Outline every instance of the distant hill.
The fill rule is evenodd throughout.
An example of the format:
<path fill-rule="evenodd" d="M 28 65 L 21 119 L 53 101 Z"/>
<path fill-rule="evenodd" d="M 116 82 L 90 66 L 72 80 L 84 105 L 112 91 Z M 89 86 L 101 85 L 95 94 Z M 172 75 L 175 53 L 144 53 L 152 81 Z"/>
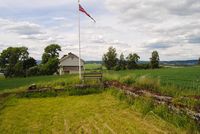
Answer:
<path fill-rule="evenodd" d="M 41 62 L 41 60 L 36 60 L 36 64 L 37 62 L 38 66 Z"/>
<path fill-rule="evenodd" d="M 198 60 L 176 60 L 172 61 L 160 61 L 160 64 L 163 65 L 172 65 L 181 66 L 185 66 L 196 65 L 198 62 Z M 93 63 L 98 64 L 102 64 L 102 61 L 86 61 L 86 64 L 95 64 Z M 139 64 L 142 64 L 149 63 L 149 61 L 139 61 Z"/>
<path fill-rule="evenodd" d="M 186 60 L 180 61 L 182 60 L 179 60 L 175 61 L 161 61 L 160 64 L 167 65 L 176 65 L 180 66 L 181 65 L 185 65 L 189 66 L 190 65 L 194 65 L 198 64 L 198 60 Z"/>
<path fill-rule="evenodd" d="M 85 61 L 86 64 L 102 64 L 102 61 Z"/>

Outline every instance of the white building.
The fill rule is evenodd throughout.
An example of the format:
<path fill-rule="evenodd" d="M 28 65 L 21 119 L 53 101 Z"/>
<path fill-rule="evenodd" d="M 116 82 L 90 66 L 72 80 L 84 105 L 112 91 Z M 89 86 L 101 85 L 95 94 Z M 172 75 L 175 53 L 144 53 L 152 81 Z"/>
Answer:
<path fill-rule="evenodd" d="M 70 52 L 70 53 L 67 54 L 69 55 L 65 55 L 60 59 L 59 72 L 60 75 L 67 74 L 79 73 L 79 57 L 74 54 Z M 81 58 L 81 67 L 83 71 L 84 68 L 84 62 Z"/>

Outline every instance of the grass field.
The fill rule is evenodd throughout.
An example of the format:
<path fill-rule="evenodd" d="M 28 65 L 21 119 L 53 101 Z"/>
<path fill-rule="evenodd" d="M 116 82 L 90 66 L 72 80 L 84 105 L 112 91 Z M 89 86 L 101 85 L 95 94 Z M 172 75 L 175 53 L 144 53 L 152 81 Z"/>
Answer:
<path fill-rule="evenodd" d="M 25 86 L 28 86 L 34 83 L 37 84 L 37 83 L 41 83 L 55 81 L 60 81 L 58 80 L 63 81 L 61 80 L 66 81 L 72 82 L 70 81 L 73 80 L 77 78 L 77 81 L 76 80 L 73 82 L 77 82 L 78 80 L 78 77 L 75 75 L 65 75 L 63 76 L 39 76 L 35 77 L 19 78 L 11 78 L 7 79 L 3 78 L 0 78 L 0 92 L 3 91 L 7 90 L 14 89 Z"/>
<path fill-rule="evenodd" d="M 0 130 L 1 134 L 18 133 L 59 133 L 133 133 L 140 134 L 147 133 L 151 134 L 162 133 L 186 133 L 184 130 L 176 128 L 176 127 L 153 114 L 149 114 L 145 116 L 131 108 L 126 102 L 120 101 L 114 97 L 108 92 L 102 92 L 104 93 L 82 96 L 68 96 L 49 98 L 34 98 L 30 99 L 24 98 L 13 99 L 8 102 L 6 107 L 0 113 Z"/>
<path fill-rule="evenodd" d="M 196 94 L 200 95 L 200 67 L 186 67 L 184 68 L 167 68 L 151 70 L 135 70 L 115 71 L 105 71 L 105 73 L 104 75 L 106 79 L 113 80 L 119 80 L 124 78 L 122 77 L 126 77 L 128 76 L 132 79 L 138 80 L 136 79 L 140 77 L 142 76 L 143 78 L 144 76 L 150 79 L 154 79 L 159 81 L 161 87 L 166 87 L 168 88 L 163 90 L 169 90 L 165 92 L 170 94 L 170 95 L 174 94 L 178 94 L 182 92 L 187 94 Z"/>
<path fill-rule="evenodd" d="M 65 76 L 45 76 L 22 78 L 18 78 L 6 79 L 2 77 L 0 79 L 0 133 L 4 134 L 17 133 L 98 133 L 163 133 L 197 133 L 200 129 L 195 123 L 194 121 L 184 114 L 173 113 L 167 106 L 154 104 L 153 99 L 146 97 L 133 98 L 125 95 L 124 93 L 114 89 L 107 89 L 103 90 L 97 89 L 74 89 L 74 85 L 80 82 L 77 75 L 67 75 Z M 200 71 L 200 67 L 189 67 L 185 68 L 166 68 L 155 70 L 137 70 L 115 71 L 110 71 L 104 70 L 104 80 L 119 80 L 120 82 L 130 84 L 130 86 L 139 86 L 152 89 L 156 91 L 174 96 L 174 103 L 187 105 L 190 106 L 195 106 L 200 104 L 199 100 L 190 99 L 186 100 L 180 97 L 183 95 L 200 95 L 199 83 Z M 33 83 L 36 83 L 38 87 L 52 87 L 56 89 L 65 89 L 65 91 L 60 93 L 55 92 L 41 93 L 38 94 L 26 93 L 19 96 L 17 91 L 26 91 L 28 85 Z M 100 65 L 88 65 L 88 68 L 95 68 Z M 5 94 L 7 92 L 12 93 L 10 97 Z"/>

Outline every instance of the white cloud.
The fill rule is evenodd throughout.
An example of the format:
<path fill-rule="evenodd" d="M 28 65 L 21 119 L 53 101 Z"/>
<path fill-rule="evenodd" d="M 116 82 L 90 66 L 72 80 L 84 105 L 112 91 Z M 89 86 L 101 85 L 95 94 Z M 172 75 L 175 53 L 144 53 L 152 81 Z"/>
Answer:
<path fill-rule="evenodd" d="M 29 1 L 25 0 L 14 0 L 16 1 L 10 0 L 1 0 L 0 3 L 1 6 L 0 7 L 3 6 L 3 7 L 7 7 L 11 6 L 9 7 L 24 8 L 43 8 L 48 7 L 46 8 L 58 6 L 72 4 L 70 3 L 75 3 L 75 1 L 71 0 L 33 0 Z"/>
<path fill-rule="evenodd" d="M 110 45 L 116 47 L 119 53 L 124 52 L 126 56 L 128 53 L 135 52 L 139 54 L 142 60 L 148 60 L 152 51 L 154 50 L 158 50 L 162 60 L 191 59 L 199 57 L 200 43 L 200 1 L 198 0 L 148 0 L 143 1 L 139 0 L 106 0 L 96 1 L 81 1 L 83 5 L 97 21 L 95 25 L 86 15 L 81 14 L 81 42 L 83 58 L 96 60 L 100 60 L 103 54 Z M 0 50 L 4 47 L 14 44 L 20 43 L 25 45 L 30 48 L 31 54 L 38 59 L 41 55 L 45 46 L 51 43 L 59 43 L 63 48 L 62 54 L 67 53 L 70 51 L 77 53 L 78 45 L 78 39 L 77 18 L 76 13 L 70 16 L 71 12 L 74 12 L 77 6 L 77 1 L 51 0 L 47 0 L 41 1 L 37 0 L 29 2 L 25 0 L 17 0 L 15 1 L 8 0 L 4 1 L 0 1 L 0 6 L 10 7 L 14 9 L 29 9 L 45 8 L 45 11 L 51 11 L 52 7 L 56 7 L 66 5 L 66 9 L 56 8 L 59 12 L 49 14 L 47 13 L 48 19 L 38 14 L 32 18 L 31 14 L 29 18 L 18 18 L 14 16 L 14 19 L 0 19 L 0 39 L 3 45 Z M 62 12 L 67 14 L 59 14 Z M 12 18 L 13 16 L 7 17 Z M 42 22 L 44 19 L 45 23 Z"/>

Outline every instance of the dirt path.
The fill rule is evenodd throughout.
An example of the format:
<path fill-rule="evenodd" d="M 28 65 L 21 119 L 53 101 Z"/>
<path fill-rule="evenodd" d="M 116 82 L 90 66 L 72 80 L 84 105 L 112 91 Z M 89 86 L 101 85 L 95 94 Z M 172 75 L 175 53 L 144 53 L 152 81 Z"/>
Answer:
<path fill-rule="evenodd" d="M 171 109 L 176 112 L 184 112 L 199 123 L 200 125 L 200 108 L 191 109 L 185 105 L 181 104 L 175 104 L 172 102 L 173 98 L 174 97 L 164 95 L 148 90 L 140 88 L 133 87 L 126 84 L 121 83 L 117 81 L 106 81 L 105 83 L 105 87 L 113 87 L 121 90 L 125 92 L 126 94 L 131 95 L 135 97 L 144 96 L 150 97 L 154 99 L 156 103 L 161 104 L 165 104 Z M 195 96 L 194 98 L 199 100 L 200 98 Z M 186 98 L 190 96 L 184 96 Z"/>

